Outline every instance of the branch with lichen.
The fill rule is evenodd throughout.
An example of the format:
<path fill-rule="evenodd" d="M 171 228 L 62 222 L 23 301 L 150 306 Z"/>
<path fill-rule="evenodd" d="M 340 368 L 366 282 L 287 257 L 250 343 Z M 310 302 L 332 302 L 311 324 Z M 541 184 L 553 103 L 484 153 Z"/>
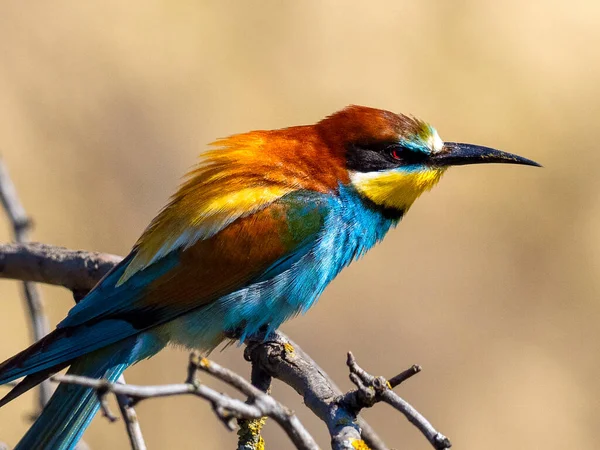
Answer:
<path fill-rule="evenodd" d="M 235 419 L 257 420 L 261 421 L 263 417 L 269 417 L 278 423 L 287 434 L 298 449 L 305 450 L 318 450 L 318 446 L 312 437 L 292 412 L 272 397 L 254 386 L 238 374 L 200 356 L 195 352 L 190 355 L 186 382 L 179 384 L 152 386 L 136 386 L 110 382 L 106 380 L 70 375 L 57 375 L 51 378 L 61 383 L 81 385 L 95 390 L 100 402 L 103 415 L 111 420 L 115 420 L 115 415 L 110 411 L 105 397 L 110 393 L 127 398 L 130 405 L 134 405 L 145 399 L 169 396 L 192 395 L 207 400 L 211 405 L 216 415 L 223 424 L 230 430 L 235 429 Z M 207 373 L 233 387 L 250 399 L 246 402 L 229 396 L 200 383 L 196 375 L 198 371 Z"/>
<path fill-rule="evenodd" d="M 266 423 L 266 417 L 262 417 L 257 419 L 239 419 L 238 424 L 239 428 L 238 433 L 238 446 L 237 450 L 265 450 L 265 445 L 264 440 L 261 434 L 262 429 Z M 257 365 L 252 365 L 251 376 L 251 384 L 266 394 L 270 394 L 272 381 L 272 377 L 263 370 Z M 252 401 L 249 397 L 248 401 Z"/>
<path fill-rule="evenodd" d="M 374 377 L 359 367 L 352 353 L 348 353 L 348 364 L 350 371 L 350 379 L 358 388 L 343 394 L 332 384 L 326 374 L 295 344 L 286 336 L 277 331 L 268 336 L 257 336 L 248 341 L 245 353 L 245 358 L 272 376 L 281 380 L 295 389 L 303 398 L 305 403 L 328 427 L 331 437 L 332 449 L 337 450 L 352 448 L 373 448 L 367 439 L 358 415 L 362 409 L 374 406 L 378 402 L 388 403 L 402 413 L 414 425 L 420 430 L 436 450 L 445 450 L 451 447 L 450 441 L 443 435 L 435 430 L 431 424 L 412 406 L 393 392 L 393 388 L 420 372 L 421 368 L 415 365 L 387 381 L 384 377 Z"/>
<path fill-rule="evenodd" d="M 402 382 L 419 371 L 414 366 L 386 382 L 382 377 L 374 377 L 361 369 L 353 358 L 349 357 L 350 378 L 358 388 L 344 394 L 317 364 L 296 344 L 281 332 L 277 331 L 268 336 L 253 336 L 246 341 L 245 358 L 252 363 L 253 373 L 251 382 L 236 374 L 213 363 L 198 366 L 197 370 L 202 370 L 220 378 L 226 373 L 228 378 L 224 380 L 249 397 L 245 403 L 238 399 L 210 397 L 214 401 L 226 401 L 234 410 L 223 409 L 215 410 L 217 416 L 231 424 L 238 419 L 238 449 L 249 450 L 260 449 L 264 443 L 260 434 L 265 417 L 271 417 L 287 431 L 295 445 L 305 445 L 309 440 L 302 441 L 303 435 L 290 434 L 292 428 L 284 422 L 291 419 L 283 406 L 276 418 L 273 414 L 257 413 L 256 400 L 276 402 L 268 393 L 272 377 L 278 379 L 295 389 L 303 398 L 305 404 L 328 426 L 333 450 L 365 448 L 384 450 L 388 448 L 371 428 L 359 415 L 360 411 L 379 402 L 388 403 L 407 417 L 425 436 L 436 450 L 450 448 L 450 442 L 411 406 L 391 390 Z M 86 293 L 111 268 L 119 261 L 120 257 L 82 251 L 75 251 L 43 244 L 0 244 L 0 278 L 12 278 L 42 282 L 63 286 L 75 292 Z M 189 384 L 156 386 L 152 388 L 111 383 L 101 380 L 60 377 L 61 382 L 75 382 L 98 389 L 135 399 L 152 391 L 152 397 L 170 395 L 194 394 L 199 396 Z M 218 375 L 211 373 L 209 368 L 217 369 Z M 205 394 L 206 386 L 200 385 Z"/>

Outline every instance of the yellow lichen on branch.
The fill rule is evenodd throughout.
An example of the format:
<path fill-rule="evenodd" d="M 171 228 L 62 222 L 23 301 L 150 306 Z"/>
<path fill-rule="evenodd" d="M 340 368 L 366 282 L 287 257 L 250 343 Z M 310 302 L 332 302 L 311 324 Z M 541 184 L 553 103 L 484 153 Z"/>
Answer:
<path fill-rule="evenodd" d="M 355 450 L 370 450 L 370 449 L 366 443 L 362 440 L 353 440 L 351 444 Z"/>
<path fill-rule="evenodd" d="M 238 420 L 239 427 L 240 427 L 237 433 L 238 437 L 238 450 L 265 450 L 265 445 L 264 440 L 260 434 L 262 429 L 265 424 L 267 419 L 265 416 L 259 419 L 242 419 Z"/>
<path fill-rule="evenodd" d="M 288 342 L 287 342 L 283 345 L 286 352 L 286 353 L 291 354 L 293 354 L 295 350 L 293 346 Z"/>

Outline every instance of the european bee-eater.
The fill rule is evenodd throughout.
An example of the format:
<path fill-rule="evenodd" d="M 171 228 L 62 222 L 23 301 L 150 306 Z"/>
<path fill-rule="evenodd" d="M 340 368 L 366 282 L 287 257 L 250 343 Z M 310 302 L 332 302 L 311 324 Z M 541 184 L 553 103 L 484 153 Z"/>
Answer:
<path fill-rule="evenodd" d="M 127 257 L 72 309 L 51 334 L 0 365 L 0 384 L 25 377 L 0 403 L 5 404 L 67 366 L 70 373 L 115 381 L 128 366 L 153 355 L 170 343 L 208 352 L 231 335 L 238 336 L 241 341 L 261 330 L 274 330 L 288 319 L 309 309 L 336 275 L 385 236 L 400 220 L 420 195 L 435 186 L 449 166 L 482 163 L 506 163 L 538 166 L 535 162 L 519 156 L 476 145 L 443 142 L 431 125 L 412 117 L 362 106 L 350 106 L 314 124 L 269 131 L 255 131 L 216 141 L 171 200 L 146 229 Z M 42 449 L 72 449 L 100 406 L 91 389 L 61 384 L 47 406 L 16 448 L 25 450 Z"/>

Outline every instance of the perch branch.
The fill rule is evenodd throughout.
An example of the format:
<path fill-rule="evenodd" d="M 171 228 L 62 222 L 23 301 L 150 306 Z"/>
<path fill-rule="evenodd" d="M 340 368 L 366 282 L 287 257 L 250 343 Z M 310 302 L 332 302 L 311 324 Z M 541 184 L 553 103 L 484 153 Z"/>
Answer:
<path fill-rule="evenodd" d="M 339 394 L 333 387 L 325 373 L 312 362 L 301 349 L 280 332 L 276 331 L 267 337 L 257 336 L 246 342 L 245 358 L 261 368 L 272 376 L 279 379 L 290 386 L 303 397 L 304 403 L 327 425 L 331 438 L 331 442 L 333 450 L 354 449 L 362 440 L 360 427 L 356 422 L 356 416 L 351 411 L 340 407 L 335 401 Z"/>
<path fill-rule="evenodd" d="M 204 399 L 210 402 L 216 415 L 228 429 L 233 430 L 235 419 L 259 419 L 264 416 L 272 418 L 282 427 L 297 448 L 303 450 L 318 450 L 317 444 L 293 413 L 270 396 L 254 386 L 239 375 L 221 366 L 216 363 L 200 357 L 196 352 L 191 354 L 188 369 L 188 376 L 185 383 L 168 385 L 152 386 L 138 386 L 116 383 L 85 377 L 69 375 L 58 375 L 51 378 L 55 381 L 89 387 L 97 391 L 101 404 L 105 405 L 106 394 L 110 393 L 127 397 L 131 404 L 150 398 L 181 395 L 193 395 Z M 199 383 L 196 377 L 197 371 L 203 371 L 233 387 L 249 397 L 249 403 L 231 397 Z M 110 420 L 114 417 L 107 407 L 103 406 L 104 413 Z"/>
<path fill-rule="evenodd" d="M 37 281 L 62 286 L 74 292 L 84 293 L 88 291 L 113 267 L 122 259 L 118 256 L 92 252 L 70 250 L 65 248 L 39 243 L 26 244 L 28 245 L 8 244 L 0 244 L 0 278 L 21 279 Z M 341 391 L 318 365 L 309 357 L 305 354 L 297 344 L 292 343 L 298 354 L 303 355 L 306 367 L 311 367 L 311 372 L 320 374 L 320 379 L 324 386 L 320 394 L 322 398 L 332 398 L 340 395 Z M 363 439 L 372 450 L 387 450 L 386 446 L 369 425 L 361 418 L 356 426 L 356 433 L 352 433 L 353 439 L 358 439 L 362 427 Z M 288 339 L 283 334 L 279 333 L 283 338 Z"/>
<path fill-rule="evenodd" d="M 306 353 L 302 350 L 300 346 L 284 334 L 278 331 L 277 333 L 293 347 L 296 351 L 297 355 L 304 359 L 309 366 L 313 367 L 316 372 L 322 374 L 324 383 L 328 385 L 336 397 L 342 395 L 342 390 L 337 385 L 319 365 Z M 363 440 L 371 450 L 388 450 L 388 448 L 372 427 L 367 422 L 364 418 L 358 416 L 357 423 L 362 431 L 361 434 Z"/>
<path fill-rule="evenodd" d="M 245 358 L 269 377 L 277 378 L 295 389 L 304 399 L 306 405 L 327 424 L 334 449 L 355 449 L 364 444 L 374 450 L 387 450 L 386 446 L 371 428 L 357 415 L 361 408 L 371 406 L 363 400 L 350 402 L 349 396 L 365 396 L 365 391 L 376 389 L 370 376 L 357 369 L 358 365 L 351 365 L 352 380 L 365 388 L 361 394 L 355 394 L 356 390 L 344 395 L 326 374 L 301 348 L 282 333 L 277 331 L 267 337 L 253 337 L 246 342 Z M 109 270 L 121 259 L 117 256 L 71 250 L 40 244 L 17 245 L 13 244 L 0 244 L 0 277 L 32 280 L 60 285 L 75 291 L 86 292 Z M 450 444 L 445 437 L 436 431 L 427 420 L 389 388 L 371 396 L 378 401 L 384 401 L 404 413 L 407 418 L 420 429 L 436 449 L 449 448 Z M 420 370 L 419 366 L 414 366 L 389 380 L 390 386 L 394 387 Z M 131 386 L 116 385 L 112 392 L 119 394 Z M 166 390 L 158 391 L 165 395 L 171 395 Z M 253 387 L 265 395 L 261 388 Z M 240 389 L 244 393 L 252 398 L 247 392 Z M 175 394 L 191 393 L 187 391 Z"/>
<path fill-rule="evenodd" d="M 264 450 L 265 445 L 261 433 L 262 429 L 266 422 L 266 417 L 262 417 L 258 419 L 239 419 L 238 424 L 239 428 L 238 433 L 238 446 L 237 450 Z M 270 395 L 272 381 L 272 377 L 256 365 L 251 365 L 251 384 L 262 392 Z M 252 398 L 249 396 L 247 402 L 251 402 Z"/>

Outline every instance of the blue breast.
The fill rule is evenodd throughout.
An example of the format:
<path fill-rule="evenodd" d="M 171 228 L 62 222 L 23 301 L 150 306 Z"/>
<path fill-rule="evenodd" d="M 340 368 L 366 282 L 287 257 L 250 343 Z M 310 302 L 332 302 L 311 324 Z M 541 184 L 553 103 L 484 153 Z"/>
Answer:
<path fill-rule="evenodd" d="M 222 340 L 224 330 L 234 331 L 240 334 L 240 343 L 248 336 L 256 333 L 265 326 L 271 331 L 277 328 L 286 320 L 309 309 L 327 286 L 343 268 L 361 256 L 383 238 L 390 228 L 398 223 L 402 213 L 382 210 L 362 199 L 353 187 L 341 185 L 336 195 L 304 191 L 292 194 L 293 198 L 283 199 L 295 205 L 288 214 L 288 223 L 306 219 L 306 215 L 318 211 L 321 224 L 315 234 L 288 257 L 278 262 L 261 277 L 244 288 L 222 297 L 213 303 L 179 318 L 168 326 L 169 338 L 173 341 L 192 348 L 211 350 Z"/>
<path fill-rule="evenodd" d="M 353 187 L 341 185 L 337 196 L 310 192 L 311 199 L 306 199 L 308 205 L 324 209 L 324 219 L 322 228 L 318 235 L 290 260 L 286 269 L 272 277 L 266 276 L 244 289 L 220 299 L 214 306 L 224 317 L 224 328 L 229 329 L 242 330 L 242 340 L 266 325 L 273 331 L 287 319 L 299 313 L 304 313 L 314 304 L 325 288 L 343 268 L 364 254 L 386 235 L 389 229 L 400 220 L 401 214 L 389 214 L 365 202 Z"/>

